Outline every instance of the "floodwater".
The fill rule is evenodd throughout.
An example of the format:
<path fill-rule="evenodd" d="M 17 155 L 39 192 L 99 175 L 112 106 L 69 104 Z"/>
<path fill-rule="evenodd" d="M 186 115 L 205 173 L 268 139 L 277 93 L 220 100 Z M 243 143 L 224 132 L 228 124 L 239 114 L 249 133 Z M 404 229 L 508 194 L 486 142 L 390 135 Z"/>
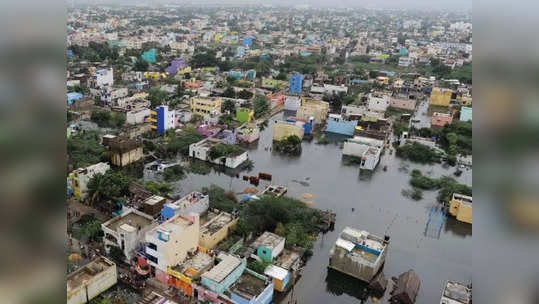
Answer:
<path fill-rule="evenodd" d="M 288 186 L 287 195 L 298 198 L 305 193 L 313 194 L 313 207 L 332 210 L 337 213 L 335 230 L 319 236 L 314 248 L 314 253 L 305 266 L 301 278 L 281 302 L 286 304 L 292 299 L 300 303 L 387 303 L 392 284 L 391 279 L 383 299 L 365 298 L 362 285 L 358 280 L 333 271 L 328 272 L 329 251 L 343 228 L 348 225 L 380 236 L 389 235 L 391 239 L 383 271 L 388 279 L 413 268 L 422 281 L 416 303 L 421 304 L 439 303 L 441 292 L 446 280 L 456 280 L 465 283 L 471 283 L 471 273 L 472 225 L 458 222 L 449 217 L 438 238 L 428 237 L 424 235 L 428 215 L 431 207 L 436 205 L 436 192 L 425 191 L 422 200 L 414 201 L 400 194 L 402 189 L 409 188 L 409 172 L 418 167 L 424 174 L 436 177 L 443 175 L 453 175 L 455 168 L 444 168 L 438 164 L 430 166 L 414 164 L 397 158 L 387 150 L 373 175 L 360 174 L 358 166 L 347 166 L 342 163 L 342 150 L 339 144 L 318 145 L 315 138 L 312 142 L 302 142 L 302 153 L 299 157 L 281 156 L 264 148 L 271 146 L 273 121 L 283 116 L 281 112 L 271 120 L 267 128 L 262 132 L 258 145 L 249 151 L 249 156 L 254 162 L 253 175 L 261 171 L 273 174 L 273 183 Z M 215 184 L 238 193 L 250 185 L 240 178 L 232 177 L 223 173 L 214 172 L 208 175 L 191 175 L 178 182 L 177 186 L 182 195 L 211 184 Z M 472 186 L 472 171 L 465 168 L 458 180 Z M 261 181 L 259 190 L 269 183 Z M 387 165 L 388 171 L 381 170 Z"/>

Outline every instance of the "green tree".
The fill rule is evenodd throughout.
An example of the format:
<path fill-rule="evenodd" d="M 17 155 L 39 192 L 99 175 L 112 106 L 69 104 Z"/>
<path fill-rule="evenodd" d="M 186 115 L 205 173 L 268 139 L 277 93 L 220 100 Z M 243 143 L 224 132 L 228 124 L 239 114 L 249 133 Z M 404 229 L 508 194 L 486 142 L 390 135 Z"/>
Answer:
<path fill-rule="evenodd" d="M 123 175 L 121 172 L 117 172 L 109 169 L 105 174 L 95 174 L 90 180 L 87 185 L 89 198 L 91 202 L 111 201 L 118 200 L 129 194 L 129 186 L 133 180 L 130 176 Z"/>
<path fill-rule="evenodd" d="M 101 222 L 97 220 L 93 220 L 86 222 L 82 227 L 82 234 L 88 238 L 88 240 L 92 241 L 96 240 L 99 235 L 101 231 Z"/>
<path fill-rule="evenodd" d="M 155 108 L 163 104 L 164 101 L 167 97 L 167 92 L 163 91 L 158 88 L 154 87 L 149 90 L 149 99 L 151 103 L 151 108 Z"/>
<path fill-rule="evenodd" d="M 234 89 L 230 86 L 228 86 L 225 90 L 222 95 L 224 97 L 231 98 L 235 98 L 236 94 Z"/>
<path fill-rule="evenodd" d="M 253 95 L 254 94 L 250 92 L 244 89 L 242 90 L 238 93 L 238 98 L 243 99 L 250 99 Z"/>
<path fill-rule="evenodd" d="M 269 106 L 265 96 L 261 95 L 256 95 L 254 98 L 253 106 L 255 113 L 255 117 L 259 118 L 269 111 Z"/>
<path fill-rule="evenodd" d="M 225 100 L 222 105 L 222 112 L 227 113 L 227 112 L 233 114 L 235 113 L 235 102 L 231 100 Z"/>

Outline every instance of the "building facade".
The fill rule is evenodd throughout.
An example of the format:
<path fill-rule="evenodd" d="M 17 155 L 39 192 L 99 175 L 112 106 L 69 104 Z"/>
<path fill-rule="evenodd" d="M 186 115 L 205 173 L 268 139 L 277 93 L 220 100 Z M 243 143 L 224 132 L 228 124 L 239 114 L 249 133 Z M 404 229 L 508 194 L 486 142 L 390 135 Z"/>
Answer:
<path fill-rule="evenodd" d="M 296 94 L 300 94 L 302 90 L 303 80 L 303 75 L 297 72 L 294 73 L 290 75 L 289 84 L 289 89 L 290 93 Z"/>

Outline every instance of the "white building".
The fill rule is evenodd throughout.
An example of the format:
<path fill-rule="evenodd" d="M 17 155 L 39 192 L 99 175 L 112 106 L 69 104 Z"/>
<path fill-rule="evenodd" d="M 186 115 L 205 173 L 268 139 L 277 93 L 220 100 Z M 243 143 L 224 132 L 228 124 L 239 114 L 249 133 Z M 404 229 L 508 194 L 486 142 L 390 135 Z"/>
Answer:
<path fill-rule="evenodd" d="M 404 67 L 408 67 L 412 65 L 413 65 L 414 61 L 413 58 L 409 57 L 400 57 L 399 59 L 398 66 Z"/>
<path fill-rule="evenodd" d="M 195 143 L 191 144 L 189 147 L 189 156 L 195 158 L 205 161 L 208 161 L 219 165 L 223 165 L 229 168 L 236 168 L 242 163 L 248 159 L 248 152 L 243 152 L 236 155 L 223 156 L 212 160 L 209 159 L 209 152 L 211 148 L 219 142 L 207 138 Z"/>
<path fill-rule="evenodd" d="M 112 67 L 109 69 L 100 69 L 95 72 L 92 76 L 90 80 L 91 82 L 91 86 L 94 88 L 100 88 L 106 86 L 111 86 L 114 84 L 113 75 L 113 69 Z"/>
<path fill-rule="evenodd" d="M 385 94 L 377 93 L 370 93 L 368 96 L 368 109 L 369 111 L 378 112 L 385 112 L 389 106 L 390 104 L 390 96 Z"/>
<path fill-rule="evenodd" d="M 87 191 L 87 187 L 88 183 L 93 176 L 97 174 L 105 174 L 106 171 L 110 169 L 110 165 L 105 162 L 101 162 L 84 168 L 80 168 L 75 170 L 69 174 L 68 181 L 70 186 L 73 191 L 74 196 L 80 200 L 84 200 L 88 195 Z"/>
<path fill-rule="evenodd" d="M 384 141 L 371 138 L 356 136 L 353 138 L 349 139 L 344 143 L 343 150 L 343 155 L 347 155 L 361 158 L 360 169 L 370 170 L 374 170 L 379 162 L 381 153 L 384 145 Z"/>
<path fill-rule="evenodd" d="M 67 304 L 81 304 L 86 303 L 117 283 L 117 271 L 116 264 L 104 257 L 98 257 L 98 258 L 73 272 L 68 275 L 66 280 L 67 290 Z"/>
<path fill-rule="evenodd" d="M 297 110 L 301 105 L 301 98 L 298 96 L 285 96 L 284 109 L 284 110 L 293 111 L 297 111 Z"/>
<path fill-rule="evenodd" d="M 331 94 L 333 95 L 341 93 L 341 92 L 345 94 L 348 92 L 348 87 L 347 87 L 343 85 L 339 86 L 327 84 L 324 84 L 324 92 L 327 94 Z"/>
<path fill-rule="evenodd" d="M 146 214 L 134 209 L 128 208 L 123 210 L 122 215 L 113 218 L 101 225 L 101 227 L 104 233 L 103 243 L 108 254 L 112 245 L 121 249 L 128 263 L 135 255 L 135 253 L 144 239 L 145 233 L 157 225 L 152 216 Z"/>
<path fill-rule="evenodd" d="M 196 214 L 200 215 L 208 210 L 209 206 L 209 196 L 199 192 L 190 192 L 189 194 L 174 202 L 165 204 L 161 212 L 161 217 L 163 220 L 167 220 L 177 214 L 187 215 L 192 214 Z"/>

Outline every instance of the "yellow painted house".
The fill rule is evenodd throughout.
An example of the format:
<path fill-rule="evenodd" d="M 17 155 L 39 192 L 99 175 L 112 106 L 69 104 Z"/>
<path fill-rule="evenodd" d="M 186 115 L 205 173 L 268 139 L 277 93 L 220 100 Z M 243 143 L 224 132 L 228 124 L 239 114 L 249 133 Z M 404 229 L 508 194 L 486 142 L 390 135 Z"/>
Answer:
<path fill-rule="evenodd" d="M 217 97 L 193 97 L 190 102 L 191 110 L 194 114 L 202 116 L 206 116 L 213 112 L 212 110 L 216 110 L 217 112 L 221 112 L 221 102 L 222 104 L 221 98 Z"/>
<path fill-rule="evenodd" d="M 299 138 L 303 138 L 304 132 L 304 127 L 295 123 L 296 122 L 280 121 L 276 121 L 274 125 L 273 140 L 275 141 L 279 141 L 284 139 L 290 136 L 295 135 L 299 137 Z"/>
<path fill-rule="evenodd" d="M 146 79 L 150 79 L 157 80 L 161 78 L 167 78 L 167 74 L 166 73 L 152 72 L 144 72 L 144 76 Z"/>
<path fill-rule="evenodd" d="M 214 37 L 214 42 L 217 43 L 222 39 L 223 35 L 221 33 L 217 33 Z"/>
<path fill-rule="evenodd" d="M 430 100 L 430 105 L 448 107 L 450 103 L 451 99 L 452 91 L 451 89 L 439 88 L 433 88 L 431 93 Z"/>
<path fill-rule="evenodd" d="M 468 223 L 472 224 L 472 197 L 456 193 L 454 193 L 450 202 L 449 209 L 449 213 L 454 216 L 455 216 L 457 220 Z"/>
<path fill-rule="evenodd" d="M 183 75 L 187 73 L 190 73 L 192 70 L 190 66 L 188 66 L 186 67 L 178 70 L 178 74 Z"/>
<path fill-rule="evenodd" d="M 288 84 L 286 83 L 288 82 L 280 80 L 276 79 L 263 77 L 262 80 L 261 86 L 265 88 L 280 88 Z"/>
<path fill-rule="evenodd" d="M 319 123 L 326 120 L 326 118 L 329 112 L 329 103 L 324 101 L 304 99 L 301 106 L 298 108 L 296 116 L 303 119 L 308 119 L 313 116 L 318 124 Z"/>
<path fill-rule="evenodd" d="M 217 247 L 218 243 L 227 238 L 229 234 L 236 225 L 240 217 L 236 217 L 227 212 L 216 210 L 208 210 L 207 221 L 202 224 L 200 228 L 199 248 L 202 252 L 206 252 Z"/>

